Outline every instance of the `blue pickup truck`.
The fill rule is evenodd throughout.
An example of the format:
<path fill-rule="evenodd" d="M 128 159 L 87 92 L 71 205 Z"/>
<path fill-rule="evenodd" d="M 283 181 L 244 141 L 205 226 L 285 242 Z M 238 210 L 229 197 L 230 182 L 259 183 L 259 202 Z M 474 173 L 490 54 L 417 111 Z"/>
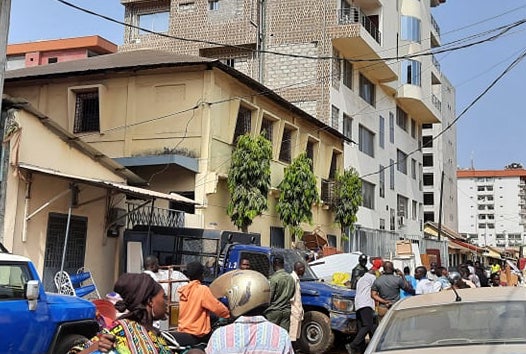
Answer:
<path fill-rule="evenodd" d="M 347 335 L 356 332 L 356 318 L 354 310 L 354 301 L 355 291 L 331 285 L 318 280 L 307 264 L 305 273 L 301 280 L 302 305 L 305 313 L 299 343 L 304 351 L 310 353 L 325 353 L 331 348 L 337 335 Z M 272 248 L 253 245 L 232 244 L 225 248 L 223 265 L 219 267 L 219 274 L 238 268 L 239 262 L 242 258 L 249 259 L 252 269 L 258 271 L 269 277 L 273 271 L 271 266 L 274 256 L 279 255 L 285 259 L 285 270 L 290 273 L 295 262 L 304 261 L 299 251 L 291 249 Z"/>
<path fill-rule="evenodd" d="M 94 336 L 97 332 L 99 327 L 95 319 L 95 307 L 91 302 L 77 297 L 46 293 L 38 274 L 33 264 L 28 258 L 10 254 L 0 244 L 0 329 L 0 353 L 34 353 L 65 354 L 76 344 Z"/>

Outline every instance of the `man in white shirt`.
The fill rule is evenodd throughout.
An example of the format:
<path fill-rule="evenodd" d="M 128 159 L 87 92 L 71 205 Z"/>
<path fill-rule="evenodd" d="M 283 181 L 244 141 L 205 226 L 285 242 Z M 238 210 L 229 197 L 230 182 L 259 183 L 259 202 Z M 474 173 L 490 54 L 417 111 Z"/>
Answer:
<path fill-rule="evenodd" d="M 304 313 L 301 300 L 301 295 L 300 278 L 304 275 L 305 271 L 305 266 L 303 262 L 296 262 L 294 265 L 294 269 L 291 275 L 293 277 L 295 284 L 295 292 L 293 297 L 291 300 L 291 314 L 289 332 L 290 338 L 294 346 L 297 344 L 295 343 L 301 334 L 301 324 L 303 319 Z"/>
<path fill-rule="evenodd" d="M 374 321 L 375 305 L 375 301 L 371 296 L 371 288 L 376 278 L 376 271 L 381 267 L 381 263 L 373 262 L 373 267 L 362 276 L 361 276 L 356 285 L 355 303 L 356 315 L 358 326 L 358 331 L 352 342 L 345 345 L 346 348 L 349 353 L 363 353 L 366 348 L 365 338 L 368 333 L 371 338 L 377 327 Z"/>
<path fill-rule="evenodd" d="M 415 290 L 415 294 L 418 295 L 431 293 L 435 293 L 440 291 L 442 286 L 440 282 L 428 279 L 427 274 L 427 270 L 425 266 L 420 266 L 415 269 L 415 278 L 417 281 L 417 285 Z"/>

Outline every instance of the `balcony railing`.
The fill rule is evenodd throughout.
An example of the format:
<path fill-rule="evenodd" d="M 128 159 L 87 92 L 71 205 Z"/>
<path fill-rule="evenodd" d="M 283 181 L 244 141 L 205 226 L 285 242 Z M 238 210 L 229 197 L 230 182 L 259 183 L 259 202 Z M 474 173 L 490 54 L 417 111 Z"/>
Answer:
<path fill-rule="evenodd" d="M 374 38 L 377 43 L 381 44 L 381 34 L 376 24 L 366 15 L 357 7 L 349 7 L 349 8 L 338 9 L 338 22 L 340 25 L 355 24 L 361 24 L 370 35 Z"/>
<path fill-rule="evenodd" d="M 432 26 L 435 30 L 437 33 L 439 37 L 440 35 L 440 28 L 438 24 L 434 18 L 432 14 L 431 16 L 430 21 L 432 25 Z"/>
<path fill-rule="evenodd" d="M 169 227 L 184 227 L 185 223 L 185 213 L 181 211 L 170 209 L 166 209 L 157 207 L 153 207 L 153 211 L 151 205 L 142 206 L 135 203 L 127 203 L 128 214 L 127 215 L 127 228 L 130 229 L 137 225 L 147 225 Z"/>
<path fill-rule="evenodd" d="M 437 69 L 440 73 L 440 64 L 439 62 L 433 54 L 431 57 L 431 59 L 433 64 Z"/>
<path fill-rule="evenodd" d="M 433 94 L 432 94 L 431 98 L 432 104 L 436 107 L 438 111 L 441 111 L 441 102 L 438 97 Z"/>

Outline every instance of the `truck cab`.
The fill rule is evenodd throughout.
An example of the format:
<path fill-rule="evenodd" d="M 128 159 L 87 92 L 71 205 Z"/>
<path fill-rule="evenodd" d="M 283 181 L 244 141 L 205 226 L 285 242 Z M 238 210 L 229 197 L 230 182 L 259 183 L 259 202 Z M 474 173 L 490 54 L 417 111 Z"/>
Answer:
<path fill-rule="evenodd" d="M 2 326 L 0 333 L 0 353 L 48 353 L 65 354 L 76 344 L 94 336 L 99 328 L 98 324 L 95 319 L 95 307 L 91 302 L 77 297 L 46 293 L 36 269 L 31 261 L 25 257 L 9 254 L 4 249 L 0 251 L 0 322 Z"/>

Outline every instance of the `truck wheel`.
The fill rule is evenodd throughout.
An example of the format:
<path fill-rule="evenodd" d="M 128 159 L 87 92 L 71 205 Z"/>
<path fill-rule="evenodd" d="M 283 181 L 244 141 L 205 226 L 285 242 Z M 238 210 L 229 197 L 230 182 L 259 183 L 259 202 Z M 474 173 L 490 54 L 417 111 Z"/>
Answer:
<path fill-rule="evenodd" d="M 304 314 L 304 318 L 302 324 L 301 336 L 298 340 L 300 348 L 307 353 L 320 354 L 325 353 L 333 346 L 334 340 L 334 334 L 330 325 L 330 320 L 328 316 L 320 312 L 314 311 L 309 311 Z"/>
<path fill-rule="evenodd" d="M 77 345 L 81 345 L 87 342 L 88 340 L 87 338 L 81 335 L 75 334 L 68 334 L 70 335 L 66 335 L 60 340 L 55 348 L 54 353 L 59 354 L 67 354 L 73 347 Z"/>

